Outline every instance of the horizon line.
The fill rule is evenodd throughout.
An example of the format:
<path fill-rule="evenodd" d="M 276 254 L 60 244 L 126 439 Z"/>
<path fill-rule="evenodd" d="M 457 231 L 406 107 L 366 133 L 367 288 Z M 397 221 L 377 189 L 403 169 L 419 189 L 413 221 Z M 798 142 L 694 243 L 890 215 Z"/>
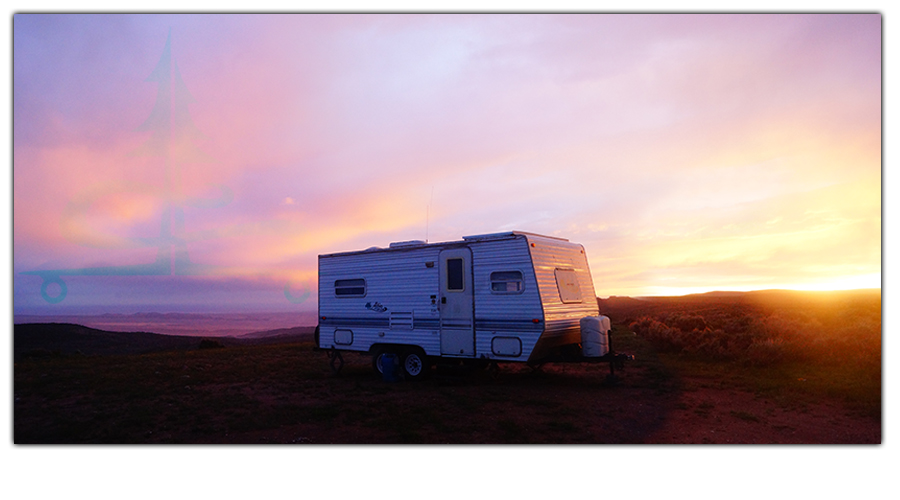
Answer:
<path fill-rule="evenodd" d="M 142 310 L 127 312 L 101 312 L 69 311 L 45 312 L 13 311 L 13 320 L 17 316 L 99 316 L 103 315 L 118 316 L 151 315 L 185 315 L 198 314 L 239 316 L 240 315 L 261 315 L 265 314 L 309 316 L 318 314 L 316 310 L 290 311 L 264 310 L 266 309 L 239 311 L 226 311 L 204 310 L 199 309 L 191 311 L 180 311 L 174 310 L 164 311 Z M 749 293 L 772 292 L 821 293 L 881 291 L 883 287 L 870 287 L 865 288 L 822 290 L 809 290 L 786 288 L 772 288 L 749 290 L 712 290 L 704 292 L 691 292 L 680 294 L 665 294 L 623 295 L 611 294 L 604 296 L 597 295 L 595 299 L 604 300 L 614 297 L 619 298 L 650 298 L 683 297 L 694 295 L 725 294 L 740 294 Z M 101 306 L 86 306 L 86 308 L 93 309 Z"/>

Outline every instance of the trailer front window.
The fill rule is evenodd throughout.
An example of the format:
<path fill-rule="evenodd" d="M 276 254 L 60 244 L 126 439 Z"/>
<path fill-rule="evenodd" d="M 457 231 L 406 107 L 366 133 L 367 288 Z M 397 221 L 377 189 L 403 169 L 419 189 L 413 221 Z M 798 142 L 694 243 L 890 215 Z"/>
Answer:
<path fill-rule="evenodd" d="M 361 297 L 366 295 L 366 283 L 365 279 L 344 279 L 342 280 L 336 280 L 334 284 L 336 296 L 345 297 Z"/>
<path fill-rule="evenodd" d="M 582 303 L 582 298 L 580 288 L 576 273 L 573 269 L 558 269 L 555 270 L 555 274 L 560 298 L 563 303 Z"/>
<path fill-rule="evenodd" d="M 490 277 L 491 281 L 491 289 L 492 293 L 520 293 L 523 289 L 523 276 L 521 271 L 499 271 L 491 273 Z"/>

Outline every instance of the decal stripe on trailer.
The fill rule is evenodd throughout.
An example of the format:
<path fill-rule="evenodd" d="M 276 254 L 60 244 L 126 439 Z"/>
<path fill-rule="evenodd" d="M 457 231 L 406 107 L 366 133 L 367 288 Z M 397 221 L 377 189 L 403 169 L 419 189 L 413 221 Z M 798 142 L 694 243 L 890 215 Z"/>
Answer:
<path fill-rule="evenodd" d="M 478 330 L 495 330 L 536 332 L 544 329 L 543 321 L 509 319 L 484 319 L 476 318 L 474 327 Z M 324 320 L 319 320 L 322 326 L 338 327 L 342 326 L 378 328 L 390 329 L 390 318 L 338 317 L 328 317 Z M 414 329 L 440 329 L 440 321 L 436 319 L 424 319 L 414 318 Z"/>

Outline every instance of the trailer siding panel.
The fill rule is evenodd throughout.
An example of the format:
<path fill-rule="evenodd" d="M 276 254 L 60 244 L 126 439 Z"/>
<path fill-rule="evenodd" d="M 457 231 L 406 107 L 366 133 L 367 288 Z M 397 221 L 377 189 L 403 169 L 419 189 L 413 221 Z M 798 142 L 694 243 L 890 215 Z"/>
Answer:
<path fill-rule="evenodd" d="M 441 249 L 433 246 L 425 246 L 417 248 L 329 255 L 319 257 L 319 314 L 321 347 L 332 347 L 331 337 L 335 329 L 352 329 L 354 338 L 352 345 L 340 347 L 347 350 L 368 351 L 372 345 L 382 343 L 419 345 L 430 355 L 440 355 L 439 316 L 431 303 L 431 295 L 438 295 L 438 256 Z M 363 297 L 334 296 L 334 281 L 344 279 L 366 279 L 366 293 Z M 397 320 L 412 317 L 412 329 L 407 322 Z M 434 263 L 433 267 L 426 267 L 428 262 Z"/>
<path fill-rule="evenodd" d="M 545 329 L 541 339 L 541 345 L 532 353 L 532 357 L 539 357 L 552 347 L 580 342 L 580 319 L 585 316 L 598 315 L 599 309 L 585 252 L 581 245 L 561 240 L 533 235 L 528 235 L 529 248 L 544 310 Z M 574 271 L 580 291 L 581 303 L 564 303 L 561 298 L 556 275 L 557 269 L 570 269 Z"/>
<path fill-rule="evenodd" d="M 476 302 L 475 308 L 476 324 L 476 357 L 483 357 L 491 359 L 510 359 L 525 360 L 542 334 L 543 328 L 541 301 L 525 236 L 519 236 L 513 239 L 473 242 L 471 246 L 473 254 L 473 268 Z M 523 287 L 521 293 L 494 293 L 491 288 L 492 284 L 491 273 L 506 271 L 518 271 L 522 273 Z M 521 354 L 514 356 L 497 355 L 493 352 L 492 345 L 495 337 L 518 338 L 521 342 Z M 538 319 L 539 323 L 534 323 L 533 319 Z"/>

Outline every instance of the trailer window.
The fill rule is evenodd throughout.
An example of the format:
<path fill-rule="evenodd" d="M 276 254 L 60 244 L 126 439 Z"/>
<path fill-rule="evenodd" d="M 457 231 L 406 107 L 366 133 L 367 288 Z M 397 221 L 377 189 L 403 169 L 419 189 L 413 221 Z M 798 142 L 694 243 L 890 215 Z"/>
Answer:
<path fill-rule="evenodd" d="M 497 293 L 501 294 L 506 293 L 519 293 L 523 291 L 523 276 L 521 271 L 499 271 L 491 273 L 490 277 L 491 281 L 491 289 L 492 293 Z"/>
<path fill-rule="evenodd" d="M 361 297 L 366 295 L 366 279 L 344 279 L 342 280 L 336 280 L 334 284 L 336 296 L 345 297 Z"/>
<path fill-rule="evenodd" d="M 556 269 L 555 274 L 560 298 L 563 303 L 582 303 L 582 298 L 581 293 L 576 274 L 573 269 Z"/>
<path fill-rule="evenodd" d="M 447 259 L 446 263 L 447 273 L 447 290 L 459 291 L 464 289 L 463 263 L 463 259 L 459 258 L 452 259 Z"/>

